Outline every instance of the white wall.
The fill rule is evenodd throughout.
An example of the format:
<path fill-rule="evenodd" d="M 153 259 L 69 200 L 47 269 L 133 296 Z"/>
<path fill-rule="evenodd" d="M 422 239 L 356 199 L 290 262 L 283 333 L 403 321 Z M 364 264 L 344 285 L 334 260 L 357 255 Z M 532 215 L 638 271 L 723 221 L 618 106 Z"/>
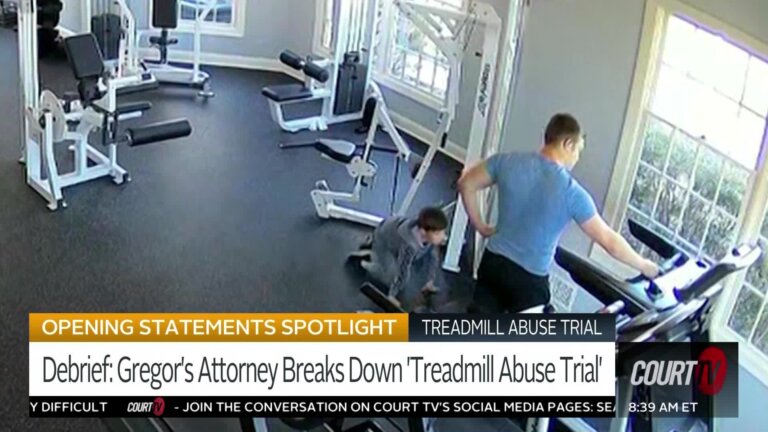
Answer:
<path fill-rule="evenodd" d="M 277 58 L 282 50 L 289 47 L 299 52 L 310 52 L 314 28 L 314 3 L 309 0 L 247 0 L 245 32 L 244 37 L 204 36 L 202 40 L 203 52 L 248 57 L 273 59 Z M 150 21 L 149 10 L 150 0 L 127 0 L 136 18 L 139 29 L 147 29 Z M 171 49 L 178 50 L 192 50 L 192 39 L 190 35 L 173 35 L 179 39 L 180 43 Z"/>
<path fill-rule="evenodd" d="M 60 18 L 60 26 L 64 27 L 67 29 L 78 33 L 82 28 L 81 23 L 82 25 L 81 5 L 83 0 L 65 0 L 63 3 L 63 9 Z"/>
<path fill-rule="evenodd" d="M 506 118 L 503 139 L 506 149 L 536 149 L 540 145 L 543 129 L 549 117 L 555 112 L 569 111 L 578 117 L 588 135 L 587 147 L 574 174 L 593 194 L 600 209 L 605 201 L 615 160 L 628 101 L 640 36 L 645 0 L 534 0 L 532 4 L 524 38 L 520 75 L 515 98 Z M 690 4 L 768 43 L 768 0 L 685 0 Z M 768 398 L 768 389 L 742 367 L 740 371 L 740 418 L 720 420 L 719 431 L 753 431 L 766 430 L 768 418 L 765 402 Z M 563 245 L 577 252 L 586 254 L 589 246 L 587 239 L 577 230 L 570 230 L 563 240 Z M 580 292 L 574 307 L 579 311 L 591 311 L 596 303 L 585 294 Z"/>
<path fill-rule="evenodd" d="M 314 28 L 314 7 L 309 0 L 247 0 L 245 33 L 243 37 L 204 36 L 202 42 L 203 52 L 257 58 L 275 59 L 286 46 L 302 52 L 310 52 Z M 86 0 L 65 0 L 62 15 L 61 26 L 76 32 L 83 31 L 81 7 Z M 146 30 L 150 21 L 149 13 L 151 0 L 126 0 L 137 21 L 138 30 Z M 177 50 L 192 50 L 192 35 L 184 34 L 173 34 L 181 43 L 171 49 Z M 98 5 L 105 0 L 92 0 L 92 5 Z"/>

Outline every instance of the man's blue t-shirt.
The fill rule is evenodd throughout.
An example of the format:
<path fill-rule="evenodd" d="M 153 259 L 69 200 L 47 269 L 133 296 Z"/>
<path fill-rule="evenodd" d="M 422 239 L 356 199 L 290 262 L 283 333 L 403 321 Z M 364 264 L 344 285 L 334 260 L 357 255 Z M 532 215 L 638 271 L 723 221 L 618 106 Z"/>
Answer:
<path fill-rule="evenodd" d="M 568 170 L 536 153 L 506 153 L 493 156 L 487 160 L 486 167 L 490 176 L 498 188 L 498 220 L 495 233 L 489 240 L 488 249 L 513 261 L 531 273 L 542 276 L 548 275 L 560 237 L 571 220 L 581 224 L 592 218 L 596 213 L 594 201 L 587 191 L 573 178 Z"/>

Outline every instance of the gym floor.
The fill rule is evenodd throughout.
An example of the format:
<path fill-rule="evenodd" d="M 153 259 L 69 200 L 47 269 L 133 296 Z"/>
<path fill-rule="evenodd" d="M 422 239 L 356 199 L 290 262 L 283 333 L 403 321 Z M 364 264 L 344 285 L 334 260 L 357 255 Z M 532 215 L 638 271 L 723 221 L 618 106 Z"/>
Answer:
<path fill-rule="evenodd" d="M 0 28 L 0 55 L 5 61 L 5 76 L 0 82 L 0 101 L 4 109 L 0 121 L 0 316 L 3 391 L 0 395 L 0 431 L 105 431 L 99 419 L 34 420 L 27 417 L 28 371 L 28 312 L 233 312 L 354 311 L 371 305 L 358 292 L 362 276 L 345 264 L 346 255 L 357 247 L 370 230 L 338 221 L 321 221 L 315 216 L 309 193 L 317 180 L 325 177 L 333 188 L 347 188 L 351 181 L 343 167 L 326 160 L 312 149 L 279 150 L 278 143 L 309 140 L 317 134 L 283 134 L 270 119 L 267 103 L 260 93 L 262 86 L 291 81 L 281 74 L 218 68 L 211 69 L 216 97 L 204 103 L 185 89 L 165 89 L 133 98 L 151 100 L 153 108 L 142 122 L 187 116 L 195 129 L 190 138 L 139 148 L 120 148 L 120 163 L 130 171 L 133 182 L 119 187 L 104 179 L 65 190 L 68 208 L 51 214 L 40 197 L 25 184 L 19 159 L 19 105 L 16 33 Z M 447 204 L 456 198 L 454 184 L 461 166 L 448 158 L 439 155 L 412 208 L 417 209 L 428 204 Z M 374 190 L 367 190 L 361 208 L 386 212 L 394 160 L 388 154 L 375 155 L 380 171 Z M 60 94 L 75 88 L 64 58 L 41 60 L 42 87 Z M 447 424 L 443 430 L 504 430 L 507 422 L 495 420 L 468 420 Z M 235 423 L 222 420 L 186 421 L 180 423 L 199 426 L 183 430 L 228 431 Z M 466 276 L 448 276 L 445 284 L 458 297 L 465 296 L 471 284 Z M 360 141 L 353 124 L 334 127 L 322 136 Z M 409 182 L 405 173 L 399 189 L 402 197 Z M 417 152 L 424 153 L 425 146 L 411 140 Z M 382 145 L 387 143 L 387 134 L 380 133 Z M 60 146 L 61 156 L 66 156 L 66 146 Z"/>

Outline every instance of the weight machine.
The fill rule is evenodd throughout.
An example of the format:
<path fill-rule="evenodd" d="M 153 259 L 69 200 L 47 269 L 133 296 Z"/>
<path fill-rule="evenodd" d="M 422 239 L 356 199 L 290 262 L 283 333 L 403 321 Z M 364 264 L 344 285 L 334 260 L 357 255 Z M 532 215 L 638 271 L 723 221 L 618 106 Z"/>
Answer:
<path fill-rule="evenodd" d="M 371 66 L 372 61 L 376 12 L 373 2 L 369 0 L 340 0 L 335 3 L 334 17 L 335 29 L 333 57 L 328 59 L 309 56 L 304 58 L 286 49 L 280 56 L 280 62 L 304 73 L 304 83 L 267 86 L 262 90 L 262 94 L 267 98 L 272 118 L 285 132 L 297 132 L 301 130 L 324 131 L 330 125 L 363 119 L 365 101 L 371 79 Z M 291 120 L 285 120 L 284 109 L 289 106 L 318 100 L 322 102 L 320 114 Z"/>
<path fill-rule="evenodd" d="M 125 0 L 112 0 L 104 1 L 94 4 L 93 0 L 85 0 L 83 4 L 86 16 L 90 17 L 87 23 L 86 31 L 92 33 L 96 38 L 105 62 L 110 72 L 112 79 L 119 79 L 116 84 L 123 94 L 128 87 L 133 92 L 156 88 L 156 78 L 148 72 L 139 59 L 138 54 L 139 33 L 137 29 L 135 17 Z"/>
<path fill-rule="evenodd" d="M 117 144 L 136 146 L 191 135 L 191 126 L 187 120 L 176 120 L 127 129 L 124 136 L 118 136 L 119 121 L 139 116 L 152 106 L 146 102 L 118 104 L 116 91 L 128 78 L 113 78 L 105 69 L 105 64 L 94 35 L 88 33 L 67 38 L 65 44 L 70 66 L 78 83 L 78 95 L 61 100 L 48 90 L 40 92 L 39 87 L 37 39 L 37 7 L 35 0 L 22 0 L 19 7 L 19 56 L 21 91 L 21 123 L 22 153 L 21 162 L 25 164 L 26 182 L 45 199 L 50 210 L 67 207 L 62 192 L 64 188 L 103 177 L 111 177 L 117 185 L 130 180 L 127 171 L 117 163 Z M 55 145 L 66 142 L 72 142 L 69 148 L 72 154 L 74 170 L 66 174 L 60 173 L 55 155 Z M 101 131 L 101 144 L 107 149 L 105 154 L 88 142 L 91 132 Z"/>
<path fill-rule="evenodd" d="M 217 5 L 217 0 L 152 0 L 152 26 L 161 30 L 160 36 L 149 36 L 148 40 L 152 46 L 159 50 L 159 60 L 144 59 L 144 65 L 160 83 L 186 86 L 198 89 L 198 95 L 205 98 L 214 97 L 210 87 L 211 76 L 200 69 L 202 47 L 202 27 L 203 23 Z M 191 68 L 174 66 L 169 63 L 168 54 L 168 48 L 178 43 L 178 40 L 169 36 L 169 31 L 178 28 L 179 13 L 180 7 L 189 8 L 195 12 L 195 18 L 193 38 L 193 60 Z"/>
<path fill-rule="evenodd" d="M 413 153 L 397 129 L 390 115 L 380 88 L 373 80 L 368 80 L 365 106 L 370 116 L 366 125 L 368 133 L 362 146 L 346 141 L 322 139 L 310 144 L 282 145 L 283 148 L 312 146 L 330 160 L 344 164 L 354 181 L 352 190 L 348 192 L 332 191 L 325 180 L 318 181 L 311 195 L 318 216 L 325 219 L 341 219 L 374 227 L 380 224 L 384 217 L 338 204 L 342 202 L 355 204 L 360 201 L 362 188 L 372 184 L 378 166 L 371 159 L 373 150 L 382 150 L 374 144 L 379 125 L 390 136 L 396 148 L 388 151 L 396 153 L 396 180 L 401 161 L 408 166 L 412 181 L 407 193 L 395 210 L 394 202 L 397 189 L 393 187 L 393 205 L 389 212 L 401 216 L 406 215 L 438 151 L 445 146 L 458 102 L 462 63 L 475 30 L 479 25 L 484 28 L 482 49 L 479 53 L 482 71 L 478 79 L 478 99 L 473 103 L 474 111 L 470 134 L 468 160 L 479 159 L 485 142 L 487 119 L 493 87 L 501 24 L 501 20 L 490 5 L 476 2 L 465 12 L 400 0 L 395 0 L 394 4 L 405 17 L 427 37 L 448 60 L 450 72 L 446 98 L 436 117 L 437 128 L 429 144 L 429 149 L 423 158 Z M 334 63 L 323 63 L 308 59 L 299 63 L 293 62 L 297 69 L 301 68 L 309 78 L 304 85 L 291 84 L 280 88 L 289 88 L 297 94 L 303 92 L 309 99 L 330 90 L 311 87 L 329 79 L 330 73 L 323 74 L 322 65 L 333 66 Z M 289 124 L 284 123 L 278 92 L 274 87 L 263 89 L 270 101 L 274 117 L 283 129 L 290 130 L 302 127 L 325 125 L 324 116 L 298 120 L 303 123 Z M 342 35 L 357 33 L 343 31 L 349 23 L 342 12 L 337 34 L 336 54 L 349 45 Z M 461 231 L 461 238 L 451 238 L 449 248 L 454 247 L 461 251 L 465 226 Z M 458 211 L 464 212 L 462 206 L 455 206 L 458 210 L 453 222 L 466 225 L 466 214 L 463 221 Z M 349 9 L 360 0 L 345 0 L 339 6 L 341 10 Z M 355 31 L 367 35 L 362 28 L 372 25 L 371 20 Z M 285 96 L 289 103 L 302 100 Z M 332 82 L 340 79 L 337 71 Z M 331 73 L 337 69 L 330 66 Z M 330 91 L 331 96 L 339 92 Z"/>

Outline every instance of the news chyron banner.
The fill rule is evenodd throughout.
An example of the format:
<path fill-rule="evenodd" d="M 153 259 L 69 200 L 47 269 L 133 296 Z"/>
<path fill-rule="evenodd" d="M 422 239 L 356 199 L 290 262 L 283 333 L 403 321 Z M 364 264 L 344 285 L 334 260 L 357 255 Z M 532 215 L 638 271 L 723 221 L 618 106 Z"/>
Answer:
<path fill-rule="evenodd" d="M 29 314 L 29 412 L 32 417 L 185 417 L 394 416 L 466 416 L 614 417 L 615 407 L 615 318 L 610 315 L 440 315 L 377 314 L 356 313 L 350 314 Z"/>

